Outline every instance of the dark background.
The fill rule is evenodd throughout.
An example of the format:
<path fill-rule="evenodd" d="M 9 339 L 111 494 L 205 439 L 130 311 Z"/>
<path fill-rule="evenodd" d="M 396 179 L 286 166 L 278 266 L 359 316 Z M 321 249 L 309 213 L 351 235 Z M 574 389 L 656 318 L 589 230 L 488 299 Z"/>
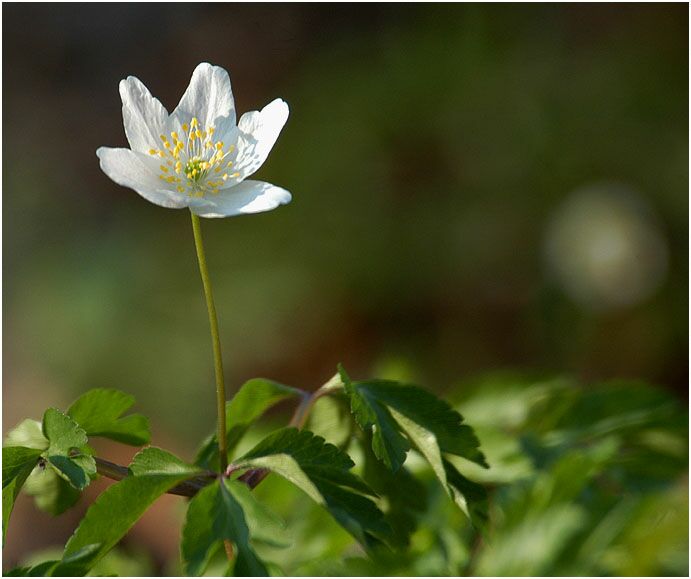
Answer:
<path fill-rule="evenodd" d="M 441 393 L 465 378 L 493 369 L 510 368 L 572 374 L 586 381 L 617 377 L 642 378 L 676 393 L 685 405 L 688 394 L 688 9 L 684 5 L 506 5 L 4 4 L 3 11 L 3 229 L 4 433 L 24 417 L 37 417 L 49 405 L 63 407 L 89 387 L 116 387 L 135 394 L 141 411 L 153 416 L 154 442 L 191 460 L 197 441 L 214 427 L 213 373 L 208 326 L 187 212 L 161 209 L 111 182 L 99 169 L 95 151 L 100 145 L 125 146 L 117 82 L 135 74 L 172 112 L 198 63 L 206 60 L 229 70 L 238 112 L 257 109 L 279 96 L 289 103 L 292 116 L 258 177 L 289 189 L 295 198 L 290 205 L 262 215 L 202 222 L 221 326 L 227 379 L 231 392 L 250 377 L 264 376 L 301 387 L 316 388 L 343 362 L 354 377 L 404 375 Z M 78 513 L 56 521 L 39 514 L 28 500 L 18 502 L 5 555 L 13 560 L 34 549 L 61 543 L 73 529 Z M 174 553 L 178 517 L 167 498 L 137 528 L 157 553 Z"/>

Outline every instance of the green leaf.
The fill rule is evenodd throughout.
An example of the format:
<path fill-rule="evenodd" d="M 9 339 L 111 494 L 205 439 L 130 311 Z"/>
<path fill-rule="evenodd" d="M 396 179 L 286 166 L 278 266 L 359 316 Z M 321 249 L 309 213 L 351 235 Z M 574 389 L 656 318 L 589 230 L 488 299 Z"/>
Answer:
<path fill-rule="evenodd" d="M 379 495 L 385 498 L 384 512 L 386 521 L 392 529 L 392 536 L 389 542 L 395 547 L 404 548 L 409 547 L 410 537 L 417 527 L 418 520 L 425 511 L 428 505 L 426 486 L 415 478 L 404 465 L 395 473 L 389 470 L 374 454 L 371 448 L 371 441 L 363 441 L 364 463 L 363 477 Z"/>
<path fill-rule="evenodd" d="M 50 560 L 44 561 L 32 567 L 17 567 L 5 575 L 10 576 L 29 576 L 39 577 L 49 576 L 62 577 L 85 576 L 92 565 L 92 560 L 99 550 L 100 545 L 88 545 L 72 555 L 62 560 Z"/>
<path fill-rule="evenodd" d="M 182 552 L 186 574 L 200 576 L 204 571 L 214 553 L 221 549 L 225 540 L 233 542 L 237 552 L 234 571 L 238 576 L 268 576 L 268 571 L 256 554 L 250 543 L 250 533 L 244 510 L 237 496 L 239 488 L 244 487 L 241 483 L 227 480 L 223 482 L 219 480 L 200 491 L 190 502 L 183 531 Z"/>
<path fill-rule="evenodd" d="M 351 409 L 356 421 L 364 431 L 372 431 L 372 447 L 376 456 L 394 472 L 404 463 L 409 446 L 408 437 L 416 444 L 424 437 L 434 436 L 438 450 L 431 453 L 431 446 L 423 453 L 430 461 L 438 476 L 443 477 L 439 456 L 432 456 L 444 452 L 460 456 L 488 468 L 484 455 L 479 451 L 479 442 L 472 429 L 463 423 L 463 417 L 447 403 L 421 388 L 384 380 L 373 380 L 353 382 L 347 380 L 347 375 L 343 375 L 346 391 L 351 401 Z M 408 438 L 402 436 L 404 431 Z"/>
<path fill-rule="evenodd" d="M 299 431 L 293 428 L 285 428 L 272 433 L 237 461 L 234 465 L 239 468 L 266 468 L 282 476 L 294 484 L 319 504 L 325 507 L 340 524 L 365 546 L 373 546 L 379 542 L 377 537 L 386 537 L 390 532 L 381 512 L 371 500 L 353 491 L 375 494 L 366 483 L 349 471 L 355 465 L 346 453 L 308 431 Z"/>
<path fill-rule="evenodd" d="M 138 452 L 130 466 L 131 475 L 106 489 L 89 508 L 81 523 L 66 545 L 63 560 L 89 545 L 100 544 L 99 550 L 91 561 L 92 566 L 115 546 L 130 528 L 156 499 L 178 484 L 201 474 L 200 470 L 185 463 L 170 453 L 154 447 L 150 447 Z"/>
<path fill-rule="evenodd" d="M 253 542 L 260 542 L 273 547 L 282 548 L 290 546 L 293 541 L 287 530 L 285 521 L 261 502 L 257 500 L 256 495 L 244 484 L 234 484 L 233 489 L 234 497 L 240 504 L 244 512 Z"/>
<path fill-rule="evenodd" d="M 291 397 L 298 397 L 303 394 L 300 390 L 269 380 L 261 378 L 256 378 L 247 381 L 226 405 L 227 443 L 229 454 L 233 451 L 251 424 L 263 414 L 267 409 L 281 401 Z M 218 469 L 218 447 L 216 435 L 212 434 L 203 444 L 198 453 L 195 463 L 205 468 Z"/>
<path fill-rule="evenodd" d="M 147 418 L 140 414 L 133 414 L 123 417 L 122 416 L 135 402 L 134 397 L 118 390 L 112 389 L 94 389 L 87 392 L 77 399 L 70 407 L 67 412 L 86 432 L 90 436 L 104 437 L 130 445 L 139 446 L 149 443 L 151 437 Z"/>
<path fill-rule="evenodd" d="M 96 475 L 96 465 L 91 450 L 87 445 L 88 439 L 85 431 L 72 419 L 58 410 L 50 407 L 44 414 L 42 426 L 44 436 L 49 442 L 49 446 L 43 455 L 58 474 L 70 483 L 76 489 L 83 490 L 90 482 L 91 478 Z"/>
<path fill-rule="evenodd" d="M 466 478 L 448 460 L 443 460 L 443 468 L 444 466 L 449 491 L 454 501 L 468 517 L 476 528 L 482 531 L 486 531 L 488 518 L 488 496 L 485 487 Z"/>
<path fill-rule="evenodd" d="M 3 538 L 3 544 L 10 516 L 17 496 L 27 478 L 37 464 L 41 454 L 41 450 L 24 447 L 4 447 L 2 450 L 2 500 L 3 518 L 2 522 Z"/>

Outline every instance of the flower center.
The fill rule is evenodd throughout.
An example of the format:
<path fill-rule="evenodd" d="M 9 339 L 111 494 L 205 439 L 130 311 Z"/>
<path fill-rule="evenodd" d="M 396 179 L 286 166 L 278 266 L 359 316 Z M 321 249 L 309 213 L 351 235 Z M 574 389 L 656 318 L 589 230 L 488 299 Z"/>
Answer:
<path fill-rule="evenodd" d="M 170 134 L 170 139 L 165 135 L 160 135 L 162 149 L 149 149 L 149 154 L 162 160 L 158 177 L 168 183 L 175 183 L 179 193 L 187 192 L 190 196 L 203 197 L 206 193 L 217 194 L 221 185 L 229 178 L 239 177 L 239 173 L 228 173 L 233 164 L 227 157 L 233 152 L 235 147 L 231 145 L 226 148 L 223 142 L 214 140 L 214 126 L 204 130 L 195 116 L 189 124 L 183 124 L 183 140 L 174 130 Z"/>

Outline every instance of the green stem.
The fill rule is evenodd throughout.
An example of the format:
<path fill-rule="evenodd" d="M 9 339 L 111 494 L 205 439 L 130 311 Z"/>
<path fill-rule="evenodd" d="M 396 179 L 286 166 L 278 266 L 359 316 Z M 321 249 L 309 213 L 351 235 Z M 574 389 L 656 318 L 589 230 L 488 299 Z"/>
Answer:
<path fill-rule="evenodd" d="M 218 429 L 217 434 L 219 449 L 220 472 L 224 472 L 227 466 L 226 414 L 225 410 L 226 400 L 221 350 L 217 317 L 209 275 L 207 267 L 199 217 L 191 212 L 191 216 L 196 250 L 208 313 L 212 340 L 217 397 Z"/>

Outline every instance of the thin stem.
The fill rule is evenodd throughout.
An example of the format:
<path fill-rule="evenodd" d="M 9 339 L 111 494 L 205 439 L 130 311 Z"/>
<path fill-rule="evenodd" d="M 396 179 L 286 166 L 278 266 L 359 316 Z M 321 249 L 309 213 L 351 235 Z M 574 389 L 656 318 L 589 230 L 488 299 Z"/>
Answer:
<path fill-rule="evenodd" d="M 181 483 L 168 491 L 168 494 L 190 497 L 195 496 L 198 492 L 212 481 L 216 474 L 210 472 L 205 476 L 200 476 Z M 114 480 L 119 481 L 130 475 L 129 470 L 126 466 L 119 465 L 98 457 L 95 457 L 97 472 L 101 475 Z"/>
<path fill-rule="evenodd" d="M 216 385 L 217 401 L 218 429 L 217 434 L 219 449 L 220 472 L 224 472 L 227 466 L 226 416 L 225 408 L 226 399 L 221 350 L 216 311 L 213 298 L 211 283 L 207 267 L 199 217 L 191 212 L 191 216 L 196 250 L 203 287 L 207 306 L 212 340 Z"/>

